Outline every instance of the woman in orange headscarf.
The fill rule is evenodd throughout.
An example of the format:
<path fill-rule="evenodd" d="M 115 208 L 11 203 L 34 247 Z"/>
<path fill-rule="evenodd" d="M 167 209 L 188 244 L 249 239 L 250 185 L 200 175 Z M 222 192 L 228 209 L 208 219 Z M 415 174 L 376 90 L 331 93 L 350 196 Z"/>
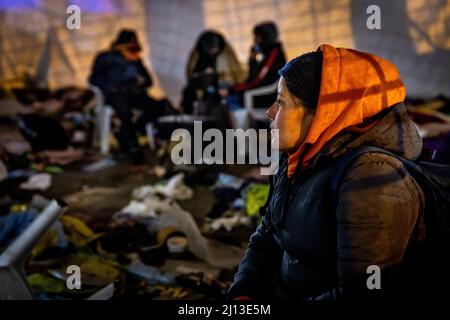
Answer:
<path fill-rule="evenodd" d="M 229 292 L 231 299 L 339 299 L 343 298 L 386 297 L 398 294 L 414 294 L 413 285 L 405 286 L 411 265 L 405 255 L 416 233 L 423 204 L 423 192 L 399 160 L 386 154 L 365 152 L 349 163 L 335 190 L 332 183 L 341 159 L 354 150 L 367 146 L 379 147 L 407 159 L 415 159 L 421 154 L 422 142 L 404 104 L 405 89 L 395 65 L 375 55 L 323 44 L 317 51 L 295 58 L 280 70 L 277 101 L 268 109 L 267 114 L 272 121 L 271 127 L 278 130 L 279 149 L 283 152 L 277 174 L 273 176 L 269 198 L 266 205 L 261 210 L 262 222 L 250 239 L 247 250 Z M 377 278 L 370 279 L 372 270 L 381 271 L 381 288 Z"/>

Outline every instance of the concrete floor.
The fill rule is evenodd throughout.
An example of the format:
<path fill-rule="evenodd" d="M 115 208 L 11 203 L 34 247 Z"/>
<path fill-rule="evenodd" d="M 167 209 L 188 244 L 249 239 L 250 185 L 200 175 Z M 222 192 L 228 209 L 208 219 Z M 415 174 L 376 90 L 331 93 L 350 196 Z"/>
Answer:
<path fill-rule="evenodd" d="M 52 186 L 47 190 L 43 192 L 24 191 L 19 188 L 20 181 L 2 187 L 3 191 L 8 191 L 17 199 L 22 199 L 26 202 L 33 194 L 38 193 L 48 198 L 62 198 L 69 204 L 69 212 L 76 215 L 94 228 L 103 226 L 110 222 L 112 215 L 128 204 L 133 189 L 144 185 L 153 184 L 160 180 L 154 175 L 150 173 L 150 167 L 146 171 L 134 174 L 131 170 L 131 162 L 124 156 L 114 157 L 118 165 L 93 173 L 83 172 L 82 167 L 90 162 L 86 161 L 64 167 L 64 172 L 52 175 Z M 183 209 L 191 213 L 196 221 L 201 224 L 204 218 L 210 211 L 215 200 L 212 190 L 205 184 L 195 184 L 193 186 L 194 195 L 191 199 L 179 202 Z M 253 168 L 248 166 L 231 166 L 215 168 L 209 166 L 201 167 L 196 166 L 193 171 L 186 172 L 186 178 L 195 176 L 195 180 L 205 180 L 208 175 L 213 177 L 215 172 L 226 172 L 241 177 L 250 173 Z M 19 131 L 9 123 L 0 123 L 0 145 L 6 141 L 24 141 Z M 146 157 L 149 163 L 155 163 L 155 154 L 145 147 Z M 247 234 L 242 236 L 247 239 Z M 172 170 L 178 170 L 175 166 Z"/>

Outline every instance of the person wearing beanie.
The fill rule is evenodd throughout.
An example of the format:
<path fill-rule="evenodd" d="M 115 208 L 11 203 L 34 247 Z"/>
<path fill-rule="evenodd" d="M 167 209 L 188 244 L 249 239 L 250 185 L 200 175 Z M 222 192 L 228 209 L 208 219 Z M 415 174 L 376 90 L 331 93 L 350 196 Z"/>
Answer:
<path fill-rule="evenodd" d="M 135 165 L 140 166 L 144 164 L 144 157 L 138 143 L 136 130 L 144 131 L 145 123 L 152 122 L 156 120 L 159 116 L 174 112 L 173 107 L 167 99 L 158 100 L 148 96 L 147 89 L 151 87 L 153 83 L 152 77 L 144 65 L 140 56 L 141 48 L 135 30 L 121 29 L 112 44 L 109 50 L 99 53 L 95 59 L 89 81 L 93 85 L 98 87 L 104 96 L 105 103 L 111 105 L 115 112 L 115 116 L 120 120 L 120 127 L 116 134 L 121 150 L 130 156 Z M 137 121 L 138 126 L 132 121 L 133 115 L 133 109 L 137 109 L 142 112 L 142 116 Z"/>
<path fill-rule="evenodd" d="M 251 237 L 246 251 L 228 293 L 229 299 L 280 300 L 296 301 L 303 300 L 379 299 L 412 297 L 421 293 L 415 280 L 414 243 L 423 238 L 423 220 L 420 213 L 424 204 L 424 194 L 400 160 L 386 154 L 374 152 L 363 153 L 349 164 L 335 188 L 332 183 L 339 161 L 350 152 L 365 146 L 375 146 L 407 159 L 414 160 L 421 154 L 422 142 L 404 104 L 405 88 L 395 66 L 388 61 L 372 54 L 322 44 L 317 51 L 302 55 L 290 61 L 280 71 L 277 100 L 268 109 L 267 114 L 271 121 L 271 128 L 278 130 L 278 143 L 281 156 L 278 172 L 271 178 L 271 189 L 265 206 L 261 208 L 262 222 Z M 372 277 L 374 270 L 379 270 L 380 274 Z"/>
<path fill-rule="evenodd" d="M 269 85 L 275 82 L 279 79 L 278 70 L 284 66 L 286 61 L 284 50 L 282 45 L 278 37 L 278 31 L 274 22 L 263 22 L 256 25 L 253 30 L 254 44 L 251 48 L 250 56 L 248 64 L 248 75 L 246 80 L 231 87 L 229 91 L 232 94 L 242 95 L 245 91 Z M 254 105 L 257 108 L 267 108 L 272 102 L 276 96 L 275 94 L 255 98 Z"/>

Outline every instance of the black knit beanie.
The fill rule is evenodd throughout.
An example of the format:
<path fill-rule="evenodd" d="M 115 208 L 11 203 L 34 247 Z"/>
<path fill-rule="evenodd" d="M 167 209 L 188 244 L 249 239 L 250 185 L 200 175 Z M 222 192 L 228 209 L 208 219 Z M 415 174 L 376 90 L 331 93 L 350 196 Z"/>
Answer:
<path fill-rule="evenodd" d="M 320 92 L 320 88 L 322 67 L 323 55 L 321 51 L 309 52 L 289 61 L 283 68 L 278 71 L 279 75 L 285 79 L 288 90 L 302 102 L 307 108 L 314 109 L 317 107 Z"/>
<path fill-rule="evenodd" d="M 253 32 L 255 36 L 259 36 L 261 40 L 261 45 L 272 45 L 278 42 L 278 31 L 276 26 L 275 23 L 271 22 L 264 22 L 259 24 L 258 24 L 254 27 Z"/>
<path fill-rule="evenodd" d="M 131 29 L 121 29 L 118 34 L 117 37 L 112 44 L 112 46 L 118 45 L 121 44 L 133 44 L 136 49 L 136 51 L 140 51 L 141 47 L 137 38 L 137 35 L 135 31 Z"/>
<path fill-rule="evenodd" d="M 197 41 L 196 47 L 198 51 L 202 56 L 207 55 L 209 55 L 210 50 L 214 48 L 215 47 L 219 48 L 219 52 L 223 51 L 223 50 L 225 46 L 225 40 L 223 36 L 217 32 L 211 30 L 207 30 L 202 33 L 199 37 Z"/>

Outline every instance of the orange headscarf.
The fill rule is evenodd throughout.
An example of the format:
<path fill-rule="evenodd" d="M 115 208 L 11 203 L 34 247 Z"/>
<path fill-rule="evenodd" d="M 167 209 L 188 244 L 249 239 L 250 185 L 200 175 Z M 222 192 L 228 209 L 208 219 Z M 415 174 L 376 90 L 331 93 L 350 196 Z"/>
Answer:
<path fill-rule="evenodd" d="M 371 117 L 395 104 L 404 101 L 406 92 L 404 85 L 394 64 L 375 55 L 354 50 L 335 47 L 325 44 L 318 47 L 323 53 L 323 60 L 320 93 L 317 108 L 310 128 L 305 140 L 295 153 L 289 154 L 288 165 L 288 176 L 291 177 L 295 172 L 300 158 L 302 158 L 301 167 L 305 168 L 329 140 L 345 129 L 350 129 L 361 124 L 366 119 Z M 373 123 L 362 130 L 367 130 L 377 123 Z"/>

